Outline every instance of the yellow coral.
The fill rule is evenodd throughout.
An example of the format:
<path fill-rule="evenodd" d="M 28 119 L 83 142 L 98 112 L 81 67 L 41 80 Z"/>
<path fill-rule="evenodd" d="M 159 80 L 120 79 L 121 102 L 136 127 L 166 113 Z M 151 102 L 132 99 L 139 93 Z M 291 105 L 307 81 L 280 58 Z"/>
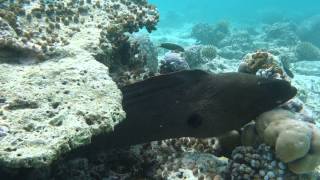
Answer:
<path fill-rule="evenodd" d="M 281 68 L 275 59 L 275 58 L 271 53 L 262 51 L 258 51 L 254 53 L 251 53 L 245 56 L 244 61 L 248 66 L 248 68 L 247 66 L 249 72 L 254 74 L 260 69 L 268 69 L 272 68 L 275 72 L 281 74 L 279 75 L 283 75 L 283 72 Z"/>

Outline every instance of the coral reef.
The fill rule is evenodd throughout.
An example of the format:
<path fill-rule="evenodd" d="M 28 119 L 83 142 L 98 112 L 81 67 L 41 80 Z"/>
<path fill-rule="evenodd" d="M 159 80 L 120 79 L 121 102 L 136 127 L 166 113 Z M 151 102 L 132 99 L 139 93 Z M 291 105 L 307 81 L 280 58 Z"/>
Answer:
<path fill-rule="evenodd" d="M 237 30 L 232 31 L 230 36 L 228 36 L 220 42 L 220 47 L 230 46 L 233 50 L 240 50 L 244 51 L 253 50 L 254 48 L 254 43 L 250 33 L 248 31 L 244 30 Z"/>
<path fill-rule="evenodd" d="M 210 45 L 206 45 L 208 46 L 203 46 L 200 50 L 200 55 L 201 59 L 205 59 L 203 60 L 208 61 L 212 60 L 217 57 L 217 51 L 215 47 Z"/>
<path fill-rule="evenodd" d="M 37 62 L 41 60 L 43 60 L 44 56 L 44 54 L 43 54 L 40 46 L 26 41 L 24 42 L 17 39 L 17 35 L 15 31 L 9 24 L 6 20 L 0 17 L 0 31 L 1 29 L 0 36 L 0 62 L 13 63 L 34 63 L 29 61 L 32 61 Z"/>
<path fill-rule="evenodd" d="M 257 132 L 264 142 L 276 149 L 274 150 L 277 157 L 283 162 L 288 163 L 289 169 L 295 173 L 300 174 L 307 173 L 313 171 L 320 163 L 320 144 L 319 146 L 320 130 L 315 125 L 305 121 L 300 121 L 298 117 L 292 112 L 280 109 L 275 110 L 264 113 L 257 118 L 256 124 L 256 128 Z"/>
<path fill-rule="evenodd" d="M 116 149 L 105 152 L 99 152 L 76 158 L 62 160 L 58 162 L 50 169 L 46 168 L 36 169 L 23 179 L 29 180 L 34 179 L 43 180 L 52 178 L 57 180 L 64 179 L 84 179 L 88 180 L 99 179 L 112 179 L 116 178 L 123 179 L 167 179 L 176 178 L 180 179 L 185 178 L 209 178 L 219 177 L 227 164 L 226 160 L 215 157 L 213 153 L 218 150 L 217 142 L 215 138 L 202 139 L 190 138 L 181 138 L 177 139 L 170 139 L 163 141 L 153 142 L 124 149 Z"/>
<path fill-rule="evenodd" d="M 230 30 L 229 23 L 224 21 L 223 21 L 221 22 L 220 22 L 215 25 L 214 26 L 206 23 L 201 23 L 194 25 L 194 27 L 192 29 L 191 36 L 197 40 L 200 44 L 207 45 L 213 45 L 218 46 L 220 42 L 221 41 L 230 34 Z"/>
<path fill-rule="evenodd" d="M 300 25 L 299 23 L 298 34 L 299 36 L 302 41 L 305 41 L 310 42 L 319 47 L 320 47 L 320 34 L 319 30 L 320 26 L 320 16 L 318 15 L 314 15 L 316 16 L 313 16 L 304 20 Z"/>
<path fill-rule="evenodd" d="M 107 63 L 107 64 L 110 69 L 111 76 L 116 82 L 120 87 L 145 79 L 154 75 L 158 70 L 158 54 L 157 50 L 155 46 L 151 41 L 147 34 L 135 33 L 131 35 L 127 34 L 128 40 L 122 44 L 123 48 L 120 52 L 113 51 L 111 55 L 109 54 L 108 58 L 113 60 Z M 101 58 L 96 56 L 99 60 Z M 107 55 L 106 53 L 101 56 Z"/>
<path fill-rule="evenodd" d="M 181 53 L 169 52 L 167 52 L 164 56 L 164 57 L 160 62 L 159 70 L 160 74 L 167 74 L 167 73 L 190 69 L 190 68 L 184 57 L 183 58 Z"/>
<path fill-rule="evenodd" d="M 194 68 L 200 66 L 200 65 L 205 63 L 206 62 L 204 58 L 203 60 L 201 57 L 201 52 L 200 54 L 202 47 L 202 45 L 192 45 L 194 46 L 187 47 L 185 50 L 185 56 L 186 60 L 191 68 Z"/>
<path fill-rule="evenodd" d="M 294 24 L 289 22 L 285 23 L 278 22 L 271 25 L 266 26 L 264 32 L 265 30 L 265 40 L 270 41 L 274 41 L 277 45 L 282 46 L 291 46 L 297 44 L 299 41 L 299 39 L 297 35 L 297 25 Z"/>
<path fill-rule="evenodd" d="M 302 42 L 296 46 L 296 53 L 297 59 L 298 61 L 309 60 L 313 61 L 320 60 L 320 49 L 311 43 L 309 42 Z"/>
<path fill-rule="evenodd" d="M 0 63 L 22 64 L 32 64 L 40 62 L 45 59 L 45 55 L 41 49 L 41 47 L 35 44 L 29 43 L 24 43 L 21 41 L 16 40 L 18 39 L 14 39 L 8 38 L 10 39 L 0 39 Z"/>
<path fill-rule="evenodd" d="M 191 68 L 195 68 L 208 62 L 211 61 L 217 57 L 217 52 L 216 47 L 215 47 L 211 45 L 194 45 L 196 46 L 191 46 L 186 48 L 185 53 L 186 60 L 190 66 Z"/>
<path fill-rule="evenodd" d="M 0 28 L 1 32 L 0 33 L 0 37 L 2 37 L 4 39 L 13 37 L 17 37 L 16 32 L 14 30 L 6 20 L 1 17 L 0 18 Z"/>
<path fill-rule="evenodd" d="M 234 67 L 238 65 L 238 61 L 234 61 L 233 65 L 230 65 L 233 61 L 227 60 L 218 56 L 218 51 L 216 47 L 211 45 L 193 45 L 191 46 L 190 46 L 185 49 L 184 56 L 189 65 L 191 69 L 201 69 L 206 71 L 209 72 L 217 73 L 222 72 L 229 72 L 233 71 Z M 229 61 L 229 63 L 224 62 Z"/>
<path fill-rule="evenodd" d="M 150 37 L 146 34 L 133 34 L 133 42 L 138 45 L 138 53 L 132 56 L 134 57 L 131 57 L 137 59 L 141 59 L 145 62 L 144 65 L 144 66 L 149 69 L 147 70 L 153 73 L 157 72 L 158 68 L 158 52 L 156 47 L 150 39 Z"/>
<path fill-rule="evenodd" d="M 250 33 L 246 30 L 233 30 L 230 36 L 228 36 L 220 42 L 219 47 L 220 47 L 219 54 L 222 57 L 228 59 L 237 59 L 237 60 L 242 58 L 248 53 L 256 50 L 257 49 L 256 45 L 256 41 Z"/>

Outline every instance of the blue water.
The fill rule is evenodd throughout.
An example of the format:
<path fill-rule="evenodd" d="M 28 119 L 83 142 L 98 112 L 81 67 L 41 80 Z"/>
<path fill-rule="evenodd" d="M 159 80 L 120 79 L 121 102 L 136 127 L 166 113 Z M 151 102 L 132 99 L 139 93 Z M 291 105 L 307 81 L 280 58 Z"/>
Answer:
<path fill-rule="evenodd" d="M 236 23 L 252 23 L 264 21 L 275 21 L 281 19 L 288 19 L 298 21 L 306 17 L 320 12 L 320 1 L 314 0 L 197 0 L 149 0 L 149 2 L 155 4 L 159 9 L 161 16 L 161 20 L 160 24 L 171 24 L 166 21 L 174 23 L 189 22 L 214 22 L 222 19 L 224 20 L 233 21 Z"/>

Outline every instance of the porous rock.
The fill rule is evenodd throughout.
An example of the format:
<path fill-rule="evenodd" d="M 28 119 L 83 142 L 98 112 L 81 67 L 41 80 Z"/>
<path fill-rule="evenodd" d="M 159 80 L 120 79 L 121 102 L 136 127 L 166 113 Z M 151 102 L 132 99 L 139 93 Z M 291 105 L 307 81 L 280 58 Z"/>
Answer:
<path fill-rule="evenodd" d="M 88 52 L 81 50 L 74 50 L 74 55 L 59 59 L 53 59 L 40 63 L 28 65 L 0 63 L 0 128 L 1 132 L 0 137 L 0 164 L 2 167 L 17 168 L 28 168 L 41 167 L 49 165 L 63 154 L 83 145 L 90 143 L 92 137 L 101 133 L 112 131 L 113 127 L 123 119 L 125 115 L 121 105 L 122 96 L 120 91 L 108 74 L 108 68 L 96 61 Z"/>

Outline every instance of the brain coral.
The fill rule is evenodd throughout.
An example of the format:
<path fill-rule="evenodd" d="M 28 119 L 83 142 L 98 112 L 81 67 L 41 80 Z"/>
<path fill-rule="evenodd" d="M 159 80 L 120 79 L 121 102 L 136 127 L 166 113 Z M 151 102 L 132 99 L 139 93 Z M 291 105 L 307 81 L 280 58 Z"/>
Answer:
<path fill-rule="evenodd" d="M 281 109 L 277 109 L 264 113 L 257 118 L 256 125 L 256 129 L 260 137 L 269 145 L 275 148 L 275 152 L 277 157 L 282 161 L 288 164 L 289 169 L 295 173 L 299 174 L 306 173 L 313 171 L 320 163 L 320 146 L 319 142 L 320 138 L 320 131 L 315 125 L 308 122 L 303 121 L 299 121 L 297 115 L 289 111 Z"/>

